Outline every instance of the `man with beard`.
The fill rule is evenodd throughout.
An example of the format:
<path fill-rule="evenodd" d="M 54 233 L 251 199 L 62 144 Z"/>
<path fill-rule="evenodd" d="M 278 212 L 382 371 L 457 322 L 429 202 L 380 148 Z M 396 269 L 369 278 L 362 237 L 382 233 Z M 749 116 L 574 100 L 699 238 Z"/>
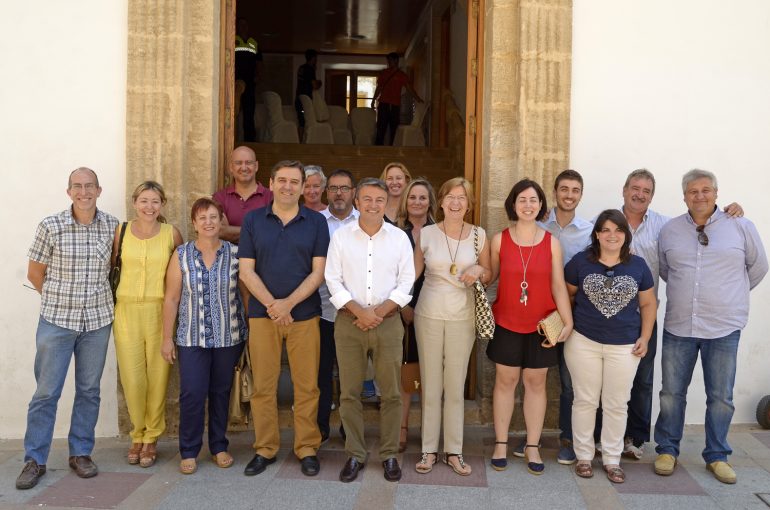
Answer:
<path fill-rule="evenodd" d="M 321 444 L 328 440 L 330 432 L 329 419 L 332 402 L 332 390 L 333 368 L 336 357 L 334 335 L 334 322 L 338 311 L 331 302 L 328 288 L 325 282 L 319 288 L 322 310 L 320 324 L 320 357 L 318 377 L 319 400 L 317 421 L 321 435 Z M 337 169 L 328 177 L 326 188 L 328 207 L 320 213 L 326 218 L 330 238 L 341 227 L 358 219 L 360 213 L 352 206 L 355 198 L 354 178 L 350 171 L 342 169 Z"/>

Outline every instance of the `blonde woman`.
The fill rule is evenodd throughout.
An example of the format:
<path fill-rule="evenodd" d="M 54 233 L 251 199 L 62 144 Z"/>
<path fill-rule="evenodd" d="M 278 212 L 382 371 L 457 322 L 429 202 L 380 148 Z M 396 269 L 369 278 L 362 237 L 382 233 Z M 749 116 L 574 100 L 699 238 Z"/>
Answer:
<path fill-rule="evenodd" d="M 409 183 L 402 195 L 395 224 L 405 231 L 411 243 L 413 249 L 419 244 L 420 236 L 423 227 L 434 224 L 437 209 L 436 196 L 430 183 L 422 178 L 417 178 Z M 402 308 L 401 315 L 405 330 L 403 353 L 403 363 L 415 363 L 419 362 L 414 325 L 414 311 L 425 277 L 421 276 L 415 281 L 412 300 L 408 305 Z M 402 407 L 402 419 L 399 443 L 399 453 L 406 450 L 408 431 L 408 416 L 412 398 L 410 393 L 405 393 L 402 387 L 401 391 Z"/>
<path fill-rule="evenodd" d="M 471 475 L 471 466 L 465 463 L 462 453 L 464 414 L 464 386 L 469 358 L 475 341 L 473 284 L 479 280 L 484 284 L 491 280 L 490 251 L 485 230 L 465 221 L 473 206 L 473 193 L 471 183 L 458 176 L 445 182 L 439 191 L 438 200 L 442 221 L 423 228 L 415 250 L 415 266 L 417 275 L 425 271 L 425 279 L 415 311 L 415 323 L 423 392 L 422 439 L 422 457 L 415 467 L 418 473 L 429 473 L 438 459 L 438 447 L 442 424 L 442 394 L 443 404 L 444 461 L 456 473 L 463 476 Z"/>
<path fill-rule="evenodd" d="M 117 227 L 114 240 L 113 261 L 121 248 L 121 276 L 115 308 L 114 334 L 119 373 L 132 426 L 130 434 L 132 443 L 127 454 L 128 463 L 149 467 L 155 463 L 157 438 L 165 431 L 165 410 L 169 365 L 162 359 L 160 351 L 162 336 L 162 311 L 166 268 L 173 250 L 183 242 L 177 227 L 166 223 L 161 213 L 166 201 L 165 193 L 161 185 L 153 181 L 145 181 L 135 188 L 132 196 L 136 219 L 128 222 L 121 241 L 122 224 Z"/>
<path fill-rule="evenodd" d="M 305 181 L 303 189 L 303 199 L 305 207 L 320 212 L 326 209 L 327 205 L 322 202 L 322 197 L 326 187 L 327 179 L 323 172 L 322 167 L 314 165 L 309 165 L 304 167 L 305 177 Z"/>
<path fill-rule="evenodd" d="M 399 162 L 392 162 L 387 164 L 381 174 L 380 179 L 385 182 L 388 188 L 388 199 L 385 211 L 385 220 L 392 224 L 395 224 L 401 197 L 404 191 L 412 178 L 410 173 L 406 166 Z"/>

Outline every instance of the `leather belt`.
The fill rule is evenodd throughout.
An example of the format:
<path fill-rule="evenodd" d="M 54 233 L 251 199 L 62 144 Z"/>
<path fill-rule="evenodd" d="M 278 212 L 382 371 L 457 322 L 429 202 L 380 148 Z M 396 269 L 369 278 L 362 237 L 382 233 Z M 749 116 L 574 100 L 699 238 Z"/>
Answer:
<path fill-rule="evenodd" d="M 338 313 L 342 314 L 351 318 L 354 320 L 357 319 L 356 315 L 351 311 L 345 307 L 338 309 Z M 389 318 L 399 313 L 399 308 L 395 309 L 384 316 L 383 319 Z"/>

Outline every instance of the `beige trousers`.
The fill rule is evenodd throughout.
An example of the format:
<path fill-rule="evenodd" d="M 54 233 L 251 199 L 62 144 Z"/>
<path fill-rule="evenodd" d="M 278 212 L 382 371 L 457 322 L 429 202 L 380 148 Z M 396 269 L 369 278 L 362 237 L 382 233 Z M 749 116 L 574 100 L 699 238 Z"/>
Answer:
<path fill-rule="evenodd" d="M 632 354 L 633 344 L 615 345 L 597 343 L 574 330 L 564 346 L 564 355 L 572 380 L 574 395 L 572 411 L 573 445 L 578 460 L 592 460 L 595 453 L 593 435 L 597 407 L 601 401 L 603 413 L 601 436 L 602 452 L 602 463 L 606 465 L 619 464 L 623 449 L 629 399 L 633 382 L 640 359 Z"/>
<path fill-rule="evenodd" d="M 464 388 L 469 358 L 475 342 L 475 326 L 473 320 L 446 321 L 415 315 L 415 330 L 418 349 L 422 386 L 422 452 L 439 452 L 438 448 L 442 422 L 442 394 L 443 396 L 443 413 L 444 451 L 448 453 L 462 453 L 464 421 Z"/>

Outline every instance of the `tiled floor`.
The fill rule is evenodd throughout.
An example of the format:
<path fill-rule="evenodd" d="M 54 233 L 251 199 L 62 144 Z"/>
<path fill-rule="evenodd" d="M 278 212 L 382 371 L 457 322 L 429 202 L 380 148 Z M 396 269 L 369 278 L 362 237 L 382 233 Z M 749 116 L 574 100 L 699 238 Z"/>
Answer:
<path fill-rule="evenodd" d="M 56 441 L 48 463 L 48 472 L 35 489 L 17 492 L 13 484 L 22 466 L 21 441 L 0 441 L 0 508 L 94 508 L 194 510 L 279 509 L 421 509 L 580 509 L 584 508 L 631 509 L 770 509 L 770 432 L 747 426 L 734 426 L 729 439 L 734 451 L 731 461 L 738 474 L 738 483 L 729 487 L 718 482 L 706 470 L 699 455 L 703 445 L 703 427 L 687 427 L 678 466 L 672 477 L 659 477 L 652 472 L 653 450 L 649 444 L 641 461 L 623 461 L 628 480 L 622 485 L 612 485 L 604 476 L 599 459 L 595 461 L 593 479 L 578 479 L 571 468 L 555 462 L 557 442 L 552 436 L 543 438 L 546 471 L 541 477 L 528 474 L 524 461 L 509 455 L 508 469 L 499 473 L 488 466 L 493 442 L 490 428 L 467 428 L 465 439 L 465 461 L 474 468 L 471 476 L 460 477 L 441 462 L 427 475 L 416 474 L 413 467 L 419 458 L 416 430 L 410 436 L 409 449 L 400 458 L 404 476 L 399 484 L 384 481 L 377 451 L 376 429 L 367 431 L 369 455 L 366 466 L 354 483 L 340 483 L 337 476 L 346 459 L 342 440 L 335 435 L 318 453 L 322 471 L 312 479 L 301 474 L 299 463 L 290 450 L 291 430 L 282 430 L 282 445 L 278 462 L 256 477 L 245 477 L 241 471 L 252 456 L 250 431 L 231 435 L 231 450 L 237 462 L 231 469 L 218 469 L 206 453 L 199 456 L 199 470 L 191 476 L 179 475 L 175 442 L 168 440 L 160 443 L 158 464 L 147 470 L 124 463 L 125 439 L 99 439 L 94 456 L 101 474 L 90 480 L 79 480 L 67 467 L 66 441 Z M 510 448 L 520 439 L 511 438 Z"/>

